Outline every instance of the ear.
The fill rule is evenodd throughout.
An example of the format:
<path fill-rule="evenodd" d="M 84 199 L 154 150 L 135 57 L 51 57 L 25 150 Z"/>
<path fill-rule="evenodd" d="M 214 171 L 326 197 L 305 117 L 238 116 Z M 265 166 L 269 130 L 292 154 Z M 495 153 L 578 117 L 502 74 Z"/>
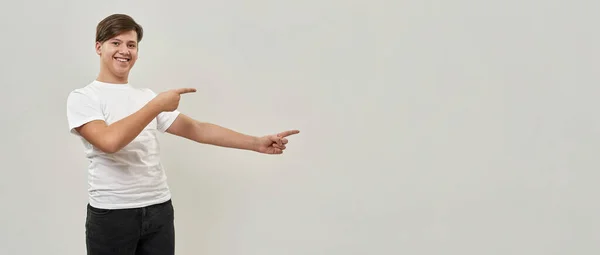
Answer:
<path fill-rule="evenodd" d="M 95 47 L 96 53 L 99 55 L 101 55 L 102 45 L 102 43 L 98 42 L 96 42 Z"/>

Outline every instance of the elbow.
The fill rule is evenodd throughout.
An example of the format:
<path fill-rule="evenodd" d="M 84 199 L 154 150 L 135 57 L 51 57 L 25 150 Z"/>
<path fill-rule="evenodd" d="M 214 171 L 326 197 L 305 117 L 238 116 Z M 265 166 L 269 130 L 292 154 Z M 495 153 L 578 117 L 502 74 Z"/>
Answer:
<path fill-rule="evenodd" d="M 84 129 L 77 130 L 86 141 L 87 141 L 96 149 L 109 154 L 115 153 L 120 150 L 122 146 L 120 141 L 121 137 L 120 137 L 114 132 L 107 128 L 103 127 L 98 127 L 98 124 L 94 124 L 96 125 L 88 126 Z"/>
<path fill-rule="evenodd" d="M 206 141 L 205 135 L 204 124 L 196 121 L 190 120 L 191 121 L 175 123 L 171 126 L 167 132 L 187 139 L 193 141 L 200 143 L 205 143 Z"/>
<path fill-rule="evenodd" d="M 104 145 L 96 147 L 103 152 L 107 154 L 112 154 L 117 152 L 119 150 L 115 147 L 117 146 L 109 145 Z"/>
<path fill-rule="evenodd" d="M 209 142 L 209 137 L 207 137 L 207 124 L 202 122 L 194 122 L 188 130 L 188 138 L 199 143 L 206 144 L 210 143 Z"/>
<path fill-rule="evenodd" d="M 111 154 L 115 153 L 119 151 L 117 148 L 113 147 L 104 147 L 106 148 L 101 148 L 102 151 L 107 154 Z"/>
<path fill-rule="evenodd" d="M 117 152 L 121 149 L 118 144 L 118 143 L 108 139 L 103 143 L 99 144 L 99 145 L 97 148 L 101 150 L 103 152 L 108 154 L 112 154 Z"/>

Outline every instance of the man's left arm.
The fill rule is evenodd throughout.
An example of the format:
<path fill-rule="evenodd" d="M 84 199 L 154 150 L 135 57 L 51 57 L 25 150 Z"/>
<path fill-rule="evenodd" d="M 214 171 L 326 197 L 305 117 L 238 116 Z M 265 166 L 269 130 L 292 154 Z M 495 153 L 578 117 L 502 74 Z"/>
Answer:
<path fill-rule="evenodd" d="M 186 115 L 180 113 L 176 119 L 165 132 L 194 141 L 199 143 L 213 145 L 223 147 L 240 149 L 253 151 L 268 154 L 281 154 L 285 149 L 288 142 L 287 136 L 299 133 L 299 130 L 290 130 L 273 135 L 269 135 L 260 137 L 252 136 L 234 131 L 230 129 L 214 124 L 205 122 L 200 122 Z"/>

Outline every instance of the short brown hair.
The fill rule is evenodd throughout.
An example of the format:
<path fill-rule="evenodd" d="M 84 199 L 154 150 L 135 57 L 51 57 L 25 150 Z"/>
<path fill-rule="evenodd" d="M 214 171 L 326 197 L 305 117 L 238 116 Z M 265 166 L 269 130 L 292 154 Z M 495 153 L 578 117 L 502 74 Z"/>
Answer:
<path fill-rule="evenodd" d="M 143 30 L 142 26 L 135 22 L 133 18 L 125 14 L 112 14 L 99 22 L 96 29 L 96 42 L 100 42 L 102 43 L 124 32 L 134 30 L 137 34 L 137 41 L 140 42 L 143 37 Z"/>

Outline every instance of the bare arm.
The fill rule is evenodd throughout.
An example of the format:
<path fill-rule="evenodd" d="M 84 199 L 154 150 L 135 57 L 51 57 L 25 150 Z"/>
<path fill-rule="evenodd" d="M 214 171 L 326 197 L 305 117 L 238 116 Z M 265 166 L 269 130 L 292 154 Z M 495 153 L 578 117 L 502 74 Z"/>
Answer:
<path fill-rule="evenodd" d="M 168 133 L 185 138 L 200 143 L 214 145 L 222 147 L 241 149 L 246 150 L 257 151 L 259 146 L 258 136 L 256 137 L 240 133 L 215 124 L 197 121 L 183 114 L 179 114 L 179 115 L 169 128 L 165 131 Z"/>
<path fill-rule="evenodd" d="M 178 136 L 200 143 L 214 145 L 223 147 L 234 148 L 253 151 L 266 154 L 282 154 L 289 140 L 285 137 L 299 133 L 299 130 L 289 130 L 273 135 L 269 135 L 257 137 L 244 134 L 214 124 L 197 121 L 183 114 L 180 114 L 165 132 Z"/>
<path fill-rule="evenodd" d="M 75 129 L 83 137 L 94 146 L 107 153 L 113 153 L 118 151 L 124 147 L 137 137 L 141 132 L 161 111 L 157 104 L 149 103 L 133 114 L 110 125 L 108 125 L 103 121 L 99 120 L 90 122 Z"/>
<path fill-rule="evenodd" d="M 136 138 L 149 123 L 163 111 L 172 111 L 176 110 L 179 104 L 181 94 L 194 92 L 197 90 L 190 88 L 182 88 L 168 91 L 161 93 L 136 112 L 110 125 L 103 121 L 98 120 L 89 122 L 77 128 L 76 131 L 90 143 L 101 150 L 107 153 L 114 153 L 120 150 Z"/>

